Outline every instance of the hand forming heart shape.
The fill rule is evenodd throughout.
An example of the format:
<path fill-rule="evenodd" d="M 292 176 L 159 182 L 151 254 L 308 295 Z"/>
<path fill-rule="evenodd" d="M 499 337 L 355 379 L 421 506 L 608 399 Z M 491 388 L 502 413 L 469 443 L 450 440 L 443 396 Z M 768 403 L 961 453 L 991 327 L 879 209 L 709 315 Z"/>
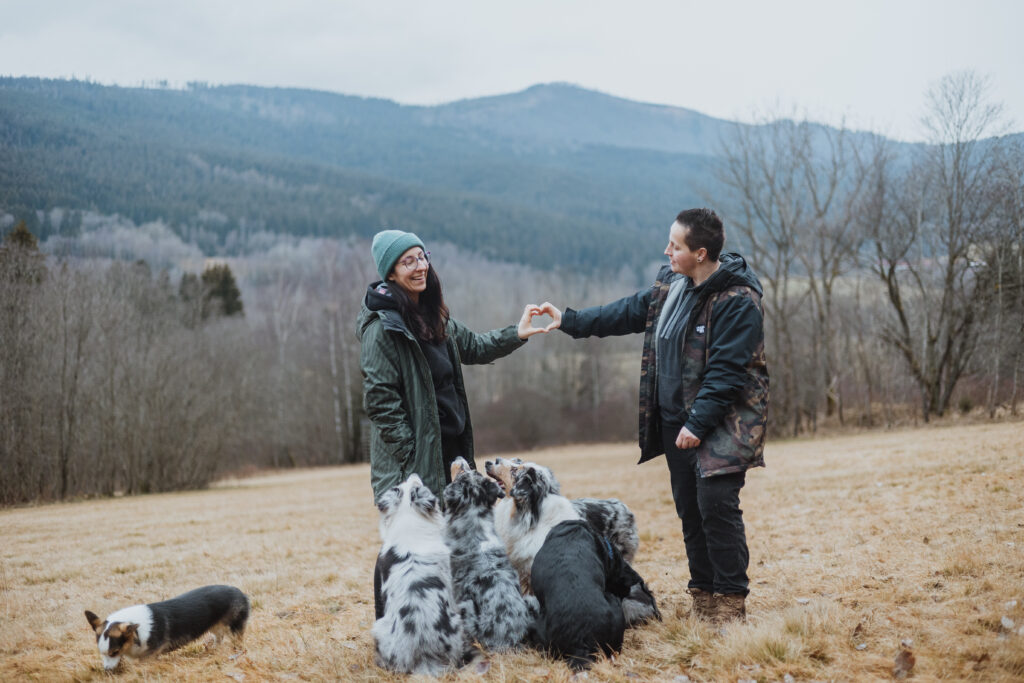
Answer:
<path fill-rule="evenodd" d="M 561 311 L 549 302 L 540 305 L 532 304 L 526 306 L 518 327 L 518 336 L 522 339 L 526 339 L 534 334 L 545 333 L 560 326 L 561 322 Z M 553 319 L 546 327 L 535 327 L 532 322 L 534 317 L 540 316 L 549 315 Z"/>

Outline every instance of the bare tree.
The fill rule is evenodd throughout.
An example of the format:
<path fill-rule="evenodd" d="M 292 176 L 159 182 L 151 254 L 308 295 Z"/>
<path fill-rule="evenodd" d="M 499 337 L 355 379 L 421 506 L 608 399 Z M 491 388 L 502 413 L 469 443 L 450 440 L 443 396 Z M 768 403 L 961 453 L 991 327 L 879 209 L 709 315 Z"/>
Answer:
<path fill-rule="evenodd" d="M 361 379 L 357 370 L 359 351 L 349 330 L 350 322 L 356 318 L 363 289 L 366 268 L 352 249 L 333 241 L 327 242 L 318 251 L 316 278 L 318 295 L 323 302 L 323 321 L 328 333 L 328 356 L 334 420 L 334 431 L 337 444 L 336 462 L 357 462 L 362 456 L 360 418 L 357 412 L 357 403 L 361 394 Z"/>
<path fill-rule="evenodd" d="M 273 373 L 274 381 L 269 388 L 272 393 L 275 411 L 276 426 L 272 433 L 274 438 L 273 463 L 275 467 L 286 463 L 292 466 L 296 465 L 295 456 L 289 446 L 291 442 L 289 425 L 294 424 L 287 419 L 287 397 L 295 385 L 289 383 L 289 365 L 295 354 L 290 344 L 299 328 L 299 316 L 303 306 L 303 293 L 299 278 L 289 273 L 282 272 L 277 275 L 272 287 L 267 316 L 272 343 L 276 352 Z"/>
<path fill-rule="evenodd" d="M 920 390 L 922 418 L 945 414 L 953 391 L 977 347 L 979 314 L 988 293 L 979 287 L 972 252 L 978 245 L 999 202 L 991 181 L 1001 145 L 1000 139 L 989 137 L 999 132 L 1000 107 L 987 102 L 987 82 L 970 71 L 946 76 L 929 91 L 925 125 L 930 134 L 929 144 L 918 148 L 904 173 L 889 153 L 881 151 L 875 156 L 872 207 L 865 215 L 872 217 L 868 227 L 875 247 L 871 266 L 886 290 L 891 313 L 880 329 L 884 339 L 903 356 Z"/>
<path fill-rule="evenodd" d="M 827 415 L 841 412 L 840 367 L 834 306 L 836 282 L 852 268 L 860 239 L 854 215 L 866 178 L 856 139 L 845 127 L 829 128 L 805 121 L 771 120 L 756 126 L 736 125 L 731 135 L 722 140 L 718 179 L 729 189 L 729 222 L 738 228 L 757 272 L 767 284 L 764 301 L 771 358 L 779 381 L 772 393 L 779 400 L 772 409 L 777 419 L 790 424 L 795 435 L 807 419 L 813 429 L 822 404 Z M 809 328 L 804 335 L 795 333 L 804 318 Z"/>
<path fill-rule="evenodd" d="M 84 273 L 71 271 L 65 263 L 49 283 L 55 290 L 51 295 L 57 304 L 56 319 L 52 328 L 58 338 L 53 347 L 59 353 L 57 389 L 57 414 L 53 424 L 58 425 L 57 455 L 59 475 L 59 486 L 57 497 L 64 500 L 72 491 L 72 467 L 77 454 L 76 449 L 81 436 L 80 419 L 80 398 L 89 351 L 88 344 L 93 331 L 94 319 L 91 303 L 90 290 Z"/>
<path fill-rule="evenodd" d="M 989 385 L 986 397 L 986 409 L 993 418 L 1000 404 L 1007 373 L 1009 373 L 1010 391 L 1006 398 L 1012 414 L 1016 414 L 1017 395 L 1022 353 L 1021 339 L 1024 334 L 1024 230 L 1024 145 L 1019 140 L 1014 144 L 1005 145 L 992 178 L 993 188 L 998 204 L 985 232 L 983 243 L 978 247 L 980 288 L 989 292 L 990 302 L 983 339 L 983 347 L 989 362 Z"/>
<path fill-rule="evenodd" d="M 46 269 L 35 238 L 22 221 L 0 243 L 0 474 L 0 503 L 11 503 L 40 496 L 45 486 L 43 466 L 46 461 L 46 447 L 40 440 L 41 435 L 36 417 L 41 409 L 42 398 L 38 392 L 46 362 L 41 326 L 36 322 L 43 298 L 42 284 L 46 275 Z"/>

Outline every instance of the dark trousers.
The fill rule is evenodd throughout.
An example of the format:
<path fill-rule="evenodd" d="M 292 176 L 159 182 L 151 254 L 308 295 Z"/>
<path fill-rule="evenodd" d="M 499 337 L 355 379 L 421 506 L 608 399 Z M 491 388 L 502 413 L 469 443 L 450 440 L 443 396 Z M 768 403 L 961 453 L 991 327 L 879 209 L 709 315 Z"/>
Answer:
<path fill-rule="evenodd" d="M 451 482 L 451 464 L 459 457 L 467 458 L 462 442 L 462 435 L 449 436 L 442 434 L 442 456 L 445 480 L 446 484 Z M 471 461 L 469 466 L 474 467 L 474 465 Z"/>
<path fill-rule="evenodd" d="M 675 445 L 675 439 L 682 427 L 665 424 L 663 434 L 666 459 L 670 473 L 672 491 L 678 517 L 682 520 L 682 527 L 690 574 L 689 587 L 722 594 L 749 594 L 747 571 L 749 559 L 739 495 L 745 481 L 745 472 L 725 474 L 705 478 L 701 477 L 695 449 L 680 450 Z"/>

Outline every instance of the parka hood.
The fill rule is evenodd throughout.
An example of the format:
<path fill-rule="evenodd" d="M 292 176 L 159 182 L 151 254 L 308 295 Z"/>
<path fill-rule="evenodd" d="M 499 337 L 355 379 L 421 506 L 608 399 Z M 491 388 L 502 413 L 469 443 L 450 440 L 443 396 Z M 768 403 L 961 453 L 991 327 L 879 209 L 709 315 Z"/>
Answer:
<path fill-rule="evenodd" d="M 702 285 L 703 291 L 706 295 L 738 285 L 745 285 L 751 287 L 759 296 L 763 296 L 763 288 L 758 278 L 742 256 L 736 253 L 729 252 L 720 254 L 721 265 L 718 270 L 709 277 Z M 674 272 L 669 264 L 665 264 L 660 269 L 656 279 L 663 282 L 671 282 L 684 276 Z"/>
<path fill-rule="evenodd" d="M 748 266 L 744 258 L 736 253 L 724 253 L 720 255 L 721 266 L 707 281 L 708 289 L 715 291 L 720 291 L 733 286 L 744 285 L 751 287 L 759 296 L 763 295 L 763 288 L 755 273 Z"/>
<path fill-rule="evenodd" d="M 389 288 L 386 282 L 382 280 L 373 283 L 368 286 L 364 301 L 368 309 L 372 311 L 389 310 L 398 310 L 398 305 L 390 293 Z"/>
<path fill-rule="evenodd" d="M 366 327 L 376 319 L 380 318 L 387 328 L 407 332 L 407 329 L 399 313 L 398 305 L 388 290 L 388 286 L 385 281 L 381 280 L 372 283 L 368 286 L 357 322 L 357 337 L 361 340 Z"/>

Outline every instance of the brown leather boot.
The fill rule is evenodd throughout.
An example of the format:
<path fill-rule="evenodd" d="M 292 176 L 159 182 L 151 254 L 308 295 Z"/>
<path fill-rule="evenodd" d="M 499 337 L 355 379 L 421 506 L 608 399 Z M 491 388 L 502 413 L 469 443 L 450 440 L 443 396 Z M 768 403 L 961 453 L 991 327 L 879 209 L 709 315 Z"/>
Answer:
<path fill-rule="evenodd" d="M 696 588 L 688 588 L 686 592 L 692 597 L 692 605 L 690 613 L 700 621 L 714 621 L 714 602 L 712 593 Z"/>
<path fill-rule="evenodd" d="M 717 625 L 721 626 L 734 621 L 744 622 L 746 617 L 745 604 L 745 596 L 742 594 L 714 594 L 713 599 L 713 616 L 712 621 Z"/>

